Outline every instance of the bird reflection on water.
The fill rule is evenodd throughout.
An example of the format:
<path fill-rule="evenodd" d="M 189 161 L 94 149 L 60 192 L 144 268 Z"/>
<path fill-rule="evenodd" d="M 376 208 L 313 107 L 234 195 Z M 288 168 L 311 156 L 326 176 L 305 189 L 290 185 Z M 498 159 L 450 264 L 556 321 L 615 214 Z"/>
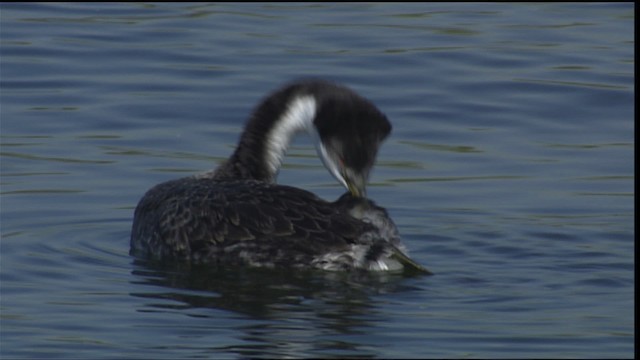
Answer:
<path fill-rule="evenodd" d="M 376 326 L 377 295 L 391 293 L 407 293 L 420 290 L 409 285 L 407 275 L 399 273 L 361 271 L 348 273 L 313 270 L 288 271 L 284 269 L 271 269 L 244 267 L 216 267 L 183 263 L 172 263 L 136 259 L 134 263 L 133 278 L 138 290 L 130 296 L 146 299 L 137 311 L 150 312 L 161 312 L 165 311 L 190 317 L 209 318 L 212 334 L 223 331 L 243 340 L 234 342 L 233 349 L 222 346 L 211 351 L 234 352 L 243 357 L 265 356 L 270 357 L 298 357 L 334 353 L 340 356 L 374 357 L 377 352 L 368 345 L 364 349 L 357 339 L 349 339 L 349 335 L 358 335 Z M 246 327 L 244 321 L 238 321 L 238 316 L 251 320 Z M 340 344 L 327 340 L 340 337 Z M 235 328 L 225 329 L 226 324 L 234 324 Z M 234 321 L 227 321 L 227 317 L 234 317 Z M 204 311 L 208 309 L 224 311 Z"/>

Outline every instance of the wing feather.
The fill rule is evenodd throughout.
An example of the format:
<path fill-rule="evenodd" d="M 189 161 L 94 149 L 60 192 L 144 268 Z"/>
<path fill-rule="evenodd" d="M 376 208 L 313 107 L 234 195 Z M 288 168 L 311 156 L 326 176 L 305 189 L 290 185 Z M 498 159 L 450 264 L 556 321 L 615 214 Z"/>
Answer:
<path fill-rule="evenodd" d="M 206 178 L 190 177 L 164 183 L 151 189 L 142 199 L 136 210 L 132 235 L 132 249 L 137 248 L 160 257 L 167 255 L 180 258 L 211 256 L 219 256 L 222 249 L 237 249 L 224 252 L 241 254 L 242 249 L 258 249 L 274 261 L 286 261 L 289 256 L 311 257 L 319 252 L 334 248 L 341 249 L 353 242 L 362 231 L 362 223 L 346 215 L 332 204 L 321 199 L 309 192 L 298 188 L 255 181 L 221 182 Z"/>

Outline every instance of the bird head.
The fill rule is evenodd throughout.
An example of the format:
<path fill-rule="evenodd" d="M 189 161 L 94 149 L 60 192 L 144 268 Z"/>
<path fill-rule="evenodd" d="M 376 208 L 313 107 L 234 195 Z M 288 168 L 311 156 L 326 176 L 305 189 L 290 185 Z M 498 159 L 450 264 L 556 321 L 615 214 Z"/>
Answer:
<path fill-rule="evenodd" d="M 319 155 L 325 165 L 332 175 L 353 195 L 359 197 L 366 197 L 366 184 L 381 144 L 391 131 L 391 125 L 386 116 L 372 103 L 346 87 L 330 84 L 322 84 L 330 88 L 315 92 L 315 97 L 317 104 L 314 125 L 316 132 L 316 147 Z"/>

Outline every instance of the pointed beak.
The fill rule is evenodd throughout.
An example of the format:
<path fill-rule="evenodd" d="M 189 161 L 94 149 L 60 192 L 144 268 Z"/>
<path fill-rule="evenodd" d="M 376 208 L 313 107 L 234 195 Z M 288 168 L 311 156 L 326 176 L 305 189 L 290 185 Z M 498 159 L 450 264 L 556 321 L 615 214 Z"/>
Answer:
<path fill-rule="evenodd" d="M 346 183 L 348 191 L 355 197 L 366 198 L 366 188 L 367 176 L 364 174 L 356 172 L 348 168 L 344 168 L 342 171 L 342 176 Z"/>
<path fill-rule="evenodd" d="M 317 151 L 325 166 L 336 179 L 355 197 L 366 197 L 366 185 L 368 177 L 368 171 L 362 172 L 358 172 L 349 167 L 345 167 L 342 161 L 338 160 L 334 157 L 329 155 L 327 149 L 321 141 L 317 141 L 316 144 Z"/>

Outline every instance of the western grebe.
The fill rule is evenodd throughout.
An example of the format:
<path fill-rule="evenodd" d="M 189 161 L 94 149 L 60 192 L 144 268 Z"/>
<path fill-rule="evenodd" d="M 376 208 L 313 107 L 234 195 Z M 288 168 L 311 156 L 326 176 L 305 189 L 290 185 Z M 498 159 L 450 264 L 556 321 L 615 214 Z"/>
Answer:
<path fill-rule="evenodd" d="M 159 259 L 176 259 L 196 262 L 271 267 L 314 268 L 329 270 L 367 269 L 372 270 L 400 270 L 404 268 L 428 272 L 408 258 L 395 225 L 385 210 L 366 198 L 366 182 L 381 143 L 392 130 L 387 117 L 369 101 L 344 86 L 317 80 L 307 80 L 289 84 L 264 99 L 253 112 L 232 155 L 216 169 L 205 173 L 162 183 L 152 188 L 142 197 L 135 211 L 131 236 L 131 254 Z M 329 171 L 349 192 L 334 202 L 328 202 L 305 190 L 274 183 L 282 161 L 293 134 L 307 131 L 314 140 L 318 154 Z"/>

